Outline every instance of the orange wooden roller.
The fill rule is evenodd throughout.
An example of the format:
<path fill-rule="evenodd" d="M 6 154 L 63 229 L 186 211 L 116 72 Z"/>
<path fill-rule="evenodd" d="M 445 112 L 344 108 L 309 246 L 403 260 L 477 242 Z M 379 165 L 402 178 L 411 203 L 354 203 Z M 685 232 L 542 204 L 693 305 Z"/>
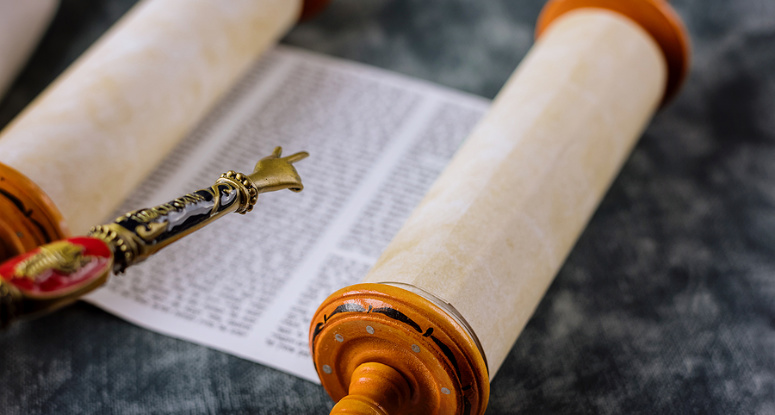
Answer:
<path fill-rule="evenodd" d="M 311 352 L 322 384 L 337 403 L 332 413 L 365 414 L 484 414 L 491 381 L 619 169 L 655 111 L 676 92 L 688 69 L 689 43 L 685 31 L 672 9 L 662 0 L 552 0 L 546 5 L 537 26 L 538 40 L 460 150 L 362 282 L 332 294 L 315 313 L 310 330 Z"/>
<path fill-rule="evenodd" d="M 310 342 L 317 369 L 324 387 L 338 403 L 331 413 L 384 414 L 445 414 L 462 413 L 486 404 L 489 388 L 487 365 L 478 340 L 465 321 L 451 306 L 429 294 L 409 286 L 380 284 L 360 284 L 337 291 L 317 310 L 310 336 Z"/>

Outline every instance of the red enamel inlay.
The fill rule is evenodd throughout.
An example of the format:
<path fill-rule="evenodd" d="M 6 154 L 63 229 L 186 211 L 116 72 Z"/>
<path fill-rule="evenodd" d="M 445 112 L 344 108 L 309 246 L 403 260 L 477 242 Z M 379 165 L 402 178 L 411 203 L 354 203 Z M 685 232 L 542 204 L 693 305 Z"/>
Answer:
<path fill-rule="evenodd" d="M 17 266 L 28 259 L 41 253 L 46 246 L 37 248 L 25 254 L 16 257 L 0 265 L 0 276 L 21 290 L 29 294 L 48 295 L 55 294 L 60 291 L 70 291 L 104 275 L 112 265 L 112 254 L 109 248 L 102 240 L 89 237 L 77 237 L 63 240 L 81 248 L 79 266 L 74 272 L 63 272 L 54 268 L 47 268 L 33 275 L 18 275 Z"/>

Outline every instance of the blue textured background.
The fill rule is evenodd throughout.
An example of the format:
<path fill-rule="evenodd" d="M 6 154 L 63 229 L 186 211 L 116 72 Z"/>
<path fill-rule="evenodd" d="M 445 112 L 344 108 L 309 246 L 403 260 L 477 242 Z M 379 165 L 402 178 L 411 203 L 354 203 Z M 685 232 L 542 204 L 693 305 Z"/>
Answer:
<path fill-rule="evenodd" d="M 694 42 L 694 67 L 680 98 L 655 118 L 492 384 L 492 393 L 488 414 L 539 413 L 574 414 L 775 414 L 775 2 L 771 0 L 677 0 L 673 3 L 686 22 Z M 231 356 L 141 329 L 82 302 L 50 316 L 16 325 L 0 336 L 0 414 L 257 414 L 326 413 L 332 404 L 320 386 Z M 289 44 L 385 68 L 492 98 L 532 43 L 533 23 L 544 1 L 538 0 L 336 0 L 323 15 L 296 28 L 284 41 Z M 0 105 L 0 125 L 4 125 L 135 2 L 128 0 L 79 1 L 64 0 L 55 21 L 24 73 Z"/>

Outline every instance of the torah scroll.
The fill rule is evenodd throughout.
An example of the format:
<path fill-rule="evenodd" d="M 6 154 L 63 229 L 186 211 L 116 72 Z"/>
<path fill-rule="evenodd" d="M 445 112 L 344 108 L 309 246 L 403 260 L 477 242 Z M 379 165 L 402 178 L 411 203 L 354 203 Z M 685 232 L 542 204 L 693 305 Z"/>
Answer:
<path fill-rule="evenodd" d="M 0 161 L 30 179 L 51 199 L 71 231 L 81 233 L 106 218 L 194 125 L 255 59 L 289 29 L 302 12 L 303 0 L 145 0 L 136 6 L 47 89 L 0 134 Z"/>

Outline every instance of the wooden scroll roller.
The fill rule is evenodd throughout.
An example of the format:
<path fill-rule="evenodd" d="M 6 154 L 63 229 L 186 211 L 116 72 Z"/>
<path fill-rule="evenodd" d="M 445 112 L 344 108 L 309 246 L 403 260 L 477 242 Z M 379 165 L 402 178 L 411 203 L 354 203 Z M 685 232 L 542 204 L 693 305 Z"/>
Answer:
<path fill-rule="evenodd" d="M 285 33 L 298 18 L 320 9 L 327 0 L 145 0 L 136 6 L 47 89 L 0 134 L 0 261 L 68 235 L 70 230 L 80 234 L 110 214 L 226 91 L 257 57 Z"/>
<path fill-rule="evenodd" d="M 483 414 L 488 401 L 489 384 L 652 115 L 678 89 L 688 69 L 689 40 L 679 18 L 664 0 L 552 0 L 546 5 L 538 23 L 537 42 L 495 100 L 493 105 L 361 284 L 338 290 L 320 306 L 310 326 L 310 343 L 317 374 L 336 404 L 331 413 L 366 414 Z"/>

